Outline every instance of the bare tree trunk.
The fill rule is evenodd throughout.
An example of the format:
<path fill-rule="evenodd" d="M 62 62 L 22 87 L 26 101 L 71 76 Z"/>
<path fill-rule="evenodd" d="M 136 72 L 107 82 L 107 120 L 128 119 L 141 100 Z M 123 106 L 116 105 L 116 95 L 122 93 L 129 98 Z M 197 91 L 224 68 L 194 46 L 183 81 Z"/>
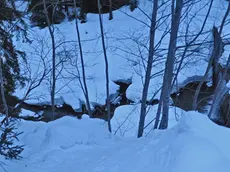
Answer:
<path fill-rule="evenodd" d="M 45 13 L 46 19 L 48 25 L 48 29 L 51 37 L 52 45 L 52 80 L 51 97 L 52 114 L 52 116 L 54 120 L 55 104 L 55 96 L 56 80 L 56 50 L 55 43 L 54 32 L 54 28 L 52 24 L 51 26 L 51 22 L 48 15 L 48 12 L 46 4 L 46 0 L 43 0 L 43 5 Z"/>
<path fill-rule="evenodd" d="M 110 7 L 109 16 L 109 20 L 112 20 L 113 18 L 113 14 L 112 9 L 113 11 L 112 6 L 112 0 L 109 0 L 109 9 Z"/>
<path fill-rule="evenodd" d="M 230 56 L 229 54 L 228 60 L 226 66 L 226 67 L 223 72 L 219 70 L 219 74 L 218 83 L 213 96 L 211 108 L 208 115 L 209 118 L 215 121 L 218 121 L 220 118 L 219 112 L 221 104 L 221 103 L 224 97 L 229 90 L 229 88 L 227 88 L 225 79 L 227 75 L 228 67 L 230 63 Z"/>
<path fill-rule="evenodd" d="M 76 4 L 76 0 L 74 0 L 74 4 L 75 16 L 76 29 L 77 33 L 78 42 L 80 53 L 81 62 L 82 70 L 83 81 L 84 91 L 84 95 L 86 100 L 86 104 L 89 116 L 92 117 L 92 113 L 90 105 L 88 90 L 87 84 L 86 81 L 85 69 L 84 65 L 84 61 L 82 48 L 81 41 L 80 33 L 78 25 L 77 13 Z"/>
<path fill-rule="evenodd" d="M 218 62 L 220 56 L 222 55 L 223 51 L 223 43 L 220 35 L 217 28 L 215 27 L 213 27 L 213 31 L 214 47 L 212 53 L 212 54 L 209 61 L 208 66 L 205 73 L 204 78 L 199 84 L 197 88 L 194 96 L 193 105 L 193 109 L 196 110 L 197 108 L 197 102 L 200 91 L 201 88 L 204 83 L 205 80 L 207 80 L 209 72 L 212 66 L 215 68 L 216 64 L 214 64 Z M 215 90 L 217 85 L 218 82 L 216 81 L 218 77 L 217 76 L 213 76 L 213 86 Z M 213 75 L 219 75 L 219 73 L 214 70 L 213 71 Z"/>
<path fill-rule="evenodd" d="M 145 122 L 146 110 L 146 103 L 148 94 L 149 84 L 150 83 L 152 66 L 154 53 L 155 51 L 154 47 L 155 41 L 156 25 L 158 6 L 158 0 L 155 0 L 153 5 L 152 18 L 150 31 L 150 35 L 149 52 L 147 66 L 147 68 L 145 76 L 145 81 L 142 94 L 141 109 L 139 124 L 138 129 L 138 138 L 143 136 Z"/>
<path fill-rule="evenodd" d="M 105 43 L 104 32 L 103 24 L 101 14 L 101 5 L 100 0 L 98 0 L 98 4 L 99 16 L 100 26 L 102 41 L 103 50 L 105 62 L 105 66 L 106 80 L 106 100 L 107 108 L 108 122 L 108 126 L 109 132 L 112 132 L 111 123 L 111 116 L 110 107 L 109 90 L 109 73 L 108 68 L 109 70 L 108 61 L 106 49 Z"/>
<path fill-rule="evenodd" d="M 1 96 L 4 108 L 4 111 L 6 116 L 5 120 L 7 125 L 9 122 L 9 113 L 8 106 L 6 101 L 4 89 L 3 74 L 3 70 L 2 70 L 3 68 L 1 54 L 0 55 L 0 82 Z"/>
<path fill-rule="evenodd" d="M 174 10 L 174 0 L 172 0 L 172 18 L 171 27 L 170 40 L 169 44 L 165 70 L 163 83 L 162 94 L 162 109 L 163 107 L 161 123 L 160 124 L 159 129 L 166 129 L 168 126 L 169 106 L 169 102 L 172 85 L 173 74 L 175 58 L 176 50 L 177 38 L 180 22 L 182 9 L 183 7 L 183 0 L 176 0 L 176 7 Z"/>
<path fill-rule="evenodd" d="M 214 60 L 213 61 L 213 85 L 215 89 L 215 92 L 212 101 L 212 105 L 208 115 L 210 119 L 215 120 L 213 121 L 218 121 L 220 117 L 219 112 L 221 103 L 225 94 L 226 94 L 229 89 L 226 87 L 226 83 L 225 79 L 227 74 L 228 67 L 230 63 L 230 55 L 229 55 L 225 70 L 224 69 L 224 73 L 220 72 L 219 67 L 219 63 L 218 61 L 220 57 L 218 57 Z M 229 16 L 230 10 L 230 0 L 228 6 L 228 7 L 222 20 L 219 32 L 219 36 L 216 37 L 219 38 L 220 50 L 219 50 L 221 55 L 224 52 L 220 52 L 224 49 L 223 44 L 221 37 L 221 34 L 223 30 L 228 14 Z M 215 45 L 215 42 L 214 43 Z"/>

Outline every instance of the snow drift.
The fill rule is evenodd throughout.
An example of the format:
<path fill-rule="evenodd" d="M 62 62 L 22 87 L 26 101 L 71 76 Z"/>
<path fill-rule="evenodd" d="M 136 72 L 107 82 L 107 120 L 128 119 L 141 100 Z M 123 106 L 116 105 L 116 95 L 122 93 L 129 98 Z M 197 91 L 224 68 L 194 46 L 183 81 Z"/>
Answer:
<path fill-rule="evenodd" d="M 49 123 L 21 121 L 18 124 L 19 128 L 24 132 L 20 139 L 22 144 L 26 144 L 23 156 L 24 158 L 20 160 L 8 161 L 0 157 L 0 160 L 7 164 L 6 168 L 10 172 L 20 171 L 27 172 L 107 172 L 150 172 L 154 171 L 161 172 L 202 172 L 206 171 L 211 172 L 225 172 L 229 170 L 230 166 L 230 150 L 228 149 L 230 142 L 230 130 L 226 128 L 218 126 L 212 122 L 205 116 L 194 112 L 190 112 L 182 116 L 177 125 L 168 130 L 151 132 L 149 136 L 141 139 L 133 138 L 123 138 L 111 135 L 107 130 L 107 124 L 101 120 L 89 119 L 85 117 L 81 121 L 72 117 L 65 117 Z"/>

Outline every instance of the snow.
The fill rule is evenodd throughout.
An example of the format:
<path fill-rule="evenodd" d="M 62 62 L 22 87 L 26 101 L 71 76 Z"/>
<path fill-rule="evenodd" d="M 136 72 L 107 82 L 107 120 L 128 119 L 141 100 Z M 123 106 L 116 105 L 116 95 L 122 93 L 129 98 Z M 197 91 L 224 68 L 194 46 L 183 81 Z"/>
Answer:
<path fill-rule="evenodd" d="M 21 111 L 19 115 L 19 116 L 24 117 L 33 116 L 34 117 L 38 117 L 42 115 L 43 111 L 41 111 L 36 114 L 32 111 L 23 109 L 21 109 Z"/>
<path fill-rule="evenodd" d="M 136 137 L 137 135 L 138 127 L 140 116 L 140 104 L 136 104 L 138 105 L 130 105 L 122 106 L 118 107 L 115 111 L 115 113 L 111 121 L 111 123 L 114 135 L 120 136 L 123 137 Z M 150 106 L 147 108 L 147 112 L 145 122 L 145 131 L 144 136 L 148 135 L 153 129 L 154 124 L 155 120 L 155 116 L 157 111 L 158 106 L 156 105 L 154 106 Z M 176 125 L 178 121 L 186 112 L 178 108 L 174 107 L 170 107 L 169 112 L 170 115 L 169 118 L 170 119 L 169 128 L 171 128 Z"/>
<path fill-rule="evenodd" d="M 65 102 L 64 98 L 63 97 L 63 96 L 58 97 L 60 98 L 55 98 L 54 101 L 54 105 L 58 106 L 62 106 Z M 39 106 L 46 105 L 51 105 L 51 101 L 47 101 L 36 103 L 30 103 L 30 101 L 24 101 L 33 105 L 41 105 Z"/>
<path fill-rule="evenodd" d="M 81 120 L 71 117 L 64 117 L 50 123 L 26 121 L 22 120 L 17 123 L 18 129 L 24 133 L 19 137 L 21 144 L 26 146 L 22 155 L 23 159 L 9 161 L 0 156 L 0 162 L 4 162 L 9 172 L 21 171 L 26 172 L 111 172 L 191 172 L 226 172 L 230 167 L 230 130 L 219 126 L 210 121 L 206 116 L 195 112 L 185 112 L 178 108 L 170 107 L 170 114 L 169 129 L 162 131 L 152 129 L 154 123 L 150 123 L 155 117 L 157 106 L 150 106 L 146 117 L 144 138 L 136 139 L 140 110 L 140 103 L 133 105 L 122 106 L 116 109 L 114 116 L 111 122 L 113 131 L 111 135 L 107 130 L 107 122 L 97 119 L 91 119 L 85 114 Z M 103 15 L 103 20 L 109 60 L 110 94 L 115 96 L 118 86 L 111 81 L 133 81 L 127 91 L 127 97 L 136 102 L 140 102 L 143 85 L 143 78 L 146 64 L 142 60 L 146 58 L 148 54 L 147 50 L 149 31 L 148 25 L 150 21 L 146 15 L 150 15 L 151 7 L 150 1 L 142 0 L 139 7 L 146 10 L 144 15 L 139 9 L 132 12 L 126 7 L 114 12 L 114 19 L 109 22 L 107 14 Z M 66 21 L 59 25 L 55 25 L 56 43 L 64 45 L 57 48 L 58 55 L 57 62 L 63 61 L 63 50 L 69 50 L 69 58 L 63 64 L 58 66 L 57 70 L 59 74 L 57 82 L 57 104 L 68 103 L 75 109 L 79 108 L 80 100 L 84 101 L 84 96 L 79 83 L 79 76 L 77 69 L 81 72 L 75 27 L 74 21 L 70 23 Z M 84 24 L 79 24 L 80 28 L 90 101 L 94 104 L 105 104 L 105 72 L 103 55 L 101 43 L 98 16 L 94 14 L 88 14 L 88 22 Z M 50 68 L 51 62 L 51 43 L 47 28 L 41 30 L 35 27 L 29 30 L 28 36 L 33 42 L 24 44 L 14 39 L 17 48 L 26 52 L 29 57 L 27 66 L 21 62 L 21 67 L 29 70 L 27 74 L 33 79 L 40 77 L 45 68 Z M 180 88 L 192 80 L 200 79 L 200 76 L 204 74 L 207 66 L 207 61 L 210 54 L 211 45 L 205 45 L 195 53 L 187 57 L 179 74 L 177 82 Z M 206 29 L 207 33 L 200 37 L 198 42 L 202 42 L 204 37 L 207 41 L 212 39 L 209 31 L 214 24 L 218 26 L 227 6 L 224 0 L 220 3 L 214 2 L 214 6 Z M 33 103 L 47 104 L 50 99 L 50 75 L 48 75 L 41 85 L 30 94 L 28 102 Z M 204 0 L 190 9 L 190 17 L 197 13 L 198 18 L 193 19 L 189 28 L 189 33 L 197 33 L 202 25 L 199 16 L 204 16 L 208 10 L 206 5 L 209 0 Z M 168 43 L 168 35 L 166 35 L 159 46 L 161 51 L 155 53 L 158 59 L 154 59 L 152 75 L 164 69 L 165 55 Z M 151 79 L 148 99 L 152 99 L 154 94 L 162 84 L 162 75 L 156 75 Z M 168 24 L 167 20 L 157 32 L 156 42 L 160 40 L 163 30 Z M 22 98 L 26 90 L 18 89 L 15 94 Z M 226 48 L 222 61 L 226 61 L 229 52 Z M 21 115 L 25 116 L 30 115 L 31 111 L 23 110 Z M 186 25 L 181 25 L 180 35 L 183 34 Z M 227 35 L 230 29 L 226 26 L 223 34 Z M 180 39 L 177 45 L 184 45 L 185 40 Z M 165 15 L 169 10 L 170 6 L 164 9 Z M 153 98 L 160 98 L 158 94 Z M 180 60 L 180 51 L 177 56 Z"/>
<path fill-rule="evenodd" d="M 206 82 L 211 81 L 211 79 L 209 76 L 206 80 L 204 77 L 205 76 L 199 76 L 195 75 L 191 77 L 189 77 L 186 79 L 181 83 L 179 83 L 173 86 L 171 93 L 175 93 L 179 91 L 180 89 L 184 87 L 188 84 L 194 82 L 198 82 L 202 81 Z"/>
<path fill-rule="evenodd" d="M 151 15 L 152 6 L 152 2 L 148 1 L 140 1 L 140 8 L 145 10 L 145 15 L 141 10 L 137 9 L 130 13 L 129 7 L 124 7 L 114 12 L 114 20 L 108 21 L 108 14 L 103 14 L 103 21 L 105 33 L 107 53 L 109 60 L 110 93 L 114 94 L 119 87 L 111 81 L 118 80 L 126 80 L 132 78 L 132 83 L 127 91 L 127 97 L 137 103 L 141 98 L 143 86 L 143 79 L 146 63 L 147 62 L 142 60 L 147 58 L 148 53 L 149 31 L 150 19 L 147 17 Z M 79 49 L 77 43 L 77 38 L 74 21 L 70 22 L 64 20 L 63 24 L 55 25 L 56 42 L 57 46 L 57 63 L 64 59 L 64 63 L 56 68 L 59 75 L 57 80 L 56 97 L 63 96 L 64 100 L 75 109 L 79 108 L 78 99 L 85 100 L 84 95 L 79 83 L 79 75 L 76 69 L 76 65 L 81 75 L 81 67 L 79 59 Z M 87 15 L 88 22 L 84 24 L 79 24 L 81 35 L 82 45 L 85 62 L 85 67 L 90 101 L 104 104 L 106 96 L 105 89 L 105 71 L 104 60 L 100 35 L 100 31 L 98 15 L 92 14 Z M 28 68 L 30 69 L 32 78 L 38 78 L 45 68 L 50 68 L 51 64 L 51 41 L 47 28 L 41 29 L 34 27 L 29 29 L 28 36 L 32 42 L 30 43 L 23 43 L 14 39 L 17 48 L 26 52 L 29 57 L 28 62 L 29 66 L 25 67 L 22 61 L 21 65 L 28 73 Z M 205 72 L 210 51 L 210 47 L 199 47 L 203 54 L 201 58 L 199 52 L 192 55 L 188 55 L 184 62 L 183 67 L 178 76 L 178 83 L 182 83 L 186 79 L 195 75 L 203 75 Z M 156 53 L 156 57 L 154 60 L 152 73 L 153 75 L 164 69 L 165 55 L 167 51 L 168 39 L 168 34 L 161 41 L 162 29 L 167 28 L 169 22 L 167 19 L 157 31 L 156 44 L 160 41 L 159 47 L 160 51 Z M 31 102 L 35 103 L 50 100 L 50 73 L 38 88 L 32 91 L 29 97 Z M 150 87 L 148 97 L 150 99 L 154 96 L 159 99 L 159 94 L 155 95 L 157 91 L 162 85 L 162 71 L 159 75 L 153 76 L 150 83 Z M 212 28 L 213 24 L 218 25 L 220 22 L 216 15 L 223 16 L 223 3 L 215 4 L 215 8 L 213 8 L 212 14 L 208 22 L 206 30 Z M 205 0 L 192 7 L 190 18 L 195 14 L 202 17 L 207 11 L 207 0 Z M 193 20 L 189 28 L 191 33 L 196 32 L 200 29 L 200 24 L 203 20 Z M 18 89 L 15 94 L 20 97 L 23 97 L 26 90 Z M 208 32 L 198 40 L 201 41 L 204 36 L 207 41 L 212 39 Z M 165 14 L 170 11 L 170 6 L 162 9 Z M 67 51 L 68 59 L 64 58 L 63 50 Z M 178 45 L 184 45 L 184 40 L 179 40 Z M 181 26 L 181 33 L 184 32 L 185 27 Z M 45 61 L 44 67 L 41 58 Z M 181 25 L 186 25 L 186 20 Z M 29 23 L 28 18 L 24 19 Z M 220 5 L 222 10 L 218 10 Z M 182 58 L 179 53 L 178 58 Z"/>
<path fill-rule="evenodd" d="M 226 85 L 227 88 L 230 89 L 230 81 L 228 81 Z M 230 90 L 229 93 L 230 95 Z"/>
<path fill-rule="evenodd" d="M 230 150 L 228 149 L 230 142 L 230 130 L 219 126 L 210 121 L 206 116 L 195 112 L 190 112 L 183 115 L 177 124 L 169 129 L 163 131 L 159 130 L 153 131 L 147 137 L 139 139 L 132 137 L 121 137 L 110 134 L 107 130 L 107 126 L 105 121 L 86 118 L 79 120 L 72 117 L 65 117 L 49 123 L 23 121 L 18 122 L 18 128 L 24 132 L 20 137 L 20 143 L 25 145 L 25 150 L 22 155 L 24 159 L 18 160 L 5 160 L 0 156 L 0 160 L 8 165 L 6 167 L 9 172 L 21 171 L 26 172 L 73 172 L 77 171 L 84 172 L 114 172 L 125 171 L 139 172 L 143 171 L 148 172 L 154 171 L 167 172 L 201 172 L 205 171 L 212 172 L 225 172 L 230 166 Z"/>
<path fill-rule="evenodd" d="M 7 63 L 6 62 L 6 58 L 5 57 L 1 55 L 1 54 L 0 52 L 0 57 L 2 61 L 3 64 Z"/>

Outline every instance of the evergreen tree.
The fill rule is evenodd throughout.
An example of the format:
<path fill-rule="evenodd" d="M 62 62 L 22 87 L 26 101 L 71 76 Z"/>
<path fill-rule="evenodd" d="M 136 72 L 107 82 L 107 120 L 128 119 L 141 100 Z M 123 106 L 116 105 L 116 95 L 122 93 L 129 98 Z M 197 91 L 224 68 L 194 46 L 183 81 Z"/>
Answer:
<path fill-rule="evenodd" d="M 20 153 L 24 150 L 22 146 L 15 145 L 15 141 L 17 140 L 17 137 L 20 133 L 15 132 L 14 122 L 13 122 L 11 117 L 14 113 L 8 109 L 13 109 L 17 102 L 17 98 L 12 94 L 15 92 L 16 88 L 20 86 L 24 86 L 25 77 L 21 76 L 19 61 L 20 56 L 25 60 L 25 54 L 15 48 L 12 38 L 14 33 L 14 36 L 19 36 L 23 33 L 23 38 L 27 39 L 26 36 L 26 26 L 22 19 L 22 13 L 17 10 L 15 6 L 14 0 L 0 0 L 0 72 L 1 91 L 0 94 L 0 114 L 5 114 L 6 116 L 2 122 L 1 120 L 0 127 L 0 154 L 6 157 L 11 159 L 15 158 L 16 159 L 20 157 Z"/>
<path fill-rule="evenodd" d="M 2 68 L 3 82 L 4 91 L 6 100 L 12 100 L 8 102 L 8 103 L 10 107 L 14 106 L 17 102 L 17 99 L 13 94 L 16 88 L 24 85 L 25 78 L 24 77 L 20 75 L 19 58 L 23 58 L 25 61 L 25 55 L 22 51 L 17 50 L 13 44 L 12 36 L 13 33 L 18 35 L 23 34 L 23 38 L 27 39 L 26 38 L 25 24 L 21 18 L 22 14 L 22 13 L 17 10 L 16 9 L 15 5 L 13 0 L 0 0 L 0 52 Z M 0 92 L 0 112 L 4 113 L 3 112 L 3 104 L 2 95 Z"/>

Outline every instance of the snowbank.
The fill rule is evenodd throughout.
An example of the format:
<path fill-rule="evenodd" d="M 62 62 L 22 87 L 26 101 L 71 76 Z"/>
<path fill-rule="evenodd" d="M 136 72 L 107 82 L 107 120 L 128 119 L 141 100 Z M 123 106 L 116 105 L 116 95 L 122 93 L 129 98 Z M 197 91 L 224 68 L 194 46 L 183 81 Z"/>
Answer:
<path fill-rule="evenodd" d="M 71 117 L 65 117 L 49 123 L 22 121 L 18 123 L 18 127 L 24 132 L 20 139 L 21 143 L 26 145 L 23 155 L 24 158 L 18 161 L 7 161 L 0 157 L 0 160 L 7 164 L 6 168 L 10 172 L 20 171 L 27 172 L 109 172 L 150 172 L 154 171 L 161 172 L 202 172 L 206 171 L 211 172 L 226 172 L 230 167 L 230 150 L 228 149 L 230 142 L 230 130 L 212 123 L 206 116 L 193 112 L 189 112 L 182 116 L 177 125 L 168 130 L 151 132 L 147 138 L 138 139 L 136 138 L 120 138 L 116 136 L 112 136 L 107 130 L 107 126 L 105 121 L 85 118 L 78 120 Z"/>
<path fill-rule="evenodd" d="M 22 131 L 25 131 L 21 139 L 24 145 L 26 145 L 25 150 L 25 156 L 28 151 L 28 155 L 31 156 L 31 151 L 39 151 L 53 149 L 67 149 L 79 145 L 98 145 L 104 143 L 104 138 L 110 137 L 109 132 L 107 131 L 105 122 L 103 120 L 91 119 L 83 117 L 82 121 L 73 117 L 67 116 L 49 123 L 39 122 L 22 121 L 18 124 L 18 128 Z"/>
<path fill-rule="evenodd" d="M 140 104 L 136 104 L 138 105 L 131 105 L 121 106 L 116 109 L 114 116 L 111 121 L 113 132 L 116 135 L 124 137 L 136 137 L 137 135 L 138 126 L 140 117 Z M 153 129 L 154 124 L 155 120 L 155 116 L 157 111 L 158 105 L 154 105 L 156 106 L 151 106 L 147 109 L 147 113 L 145 121 L 145 131 L 144 136 L 148 135 Z M 169 112 L 170 116 L 169 117 L 169 128 L 170 128 L 176 125 L 181 116 L 186 112 L 182 110 L 179 108 L 174 107 L 170 107 Z"/>

